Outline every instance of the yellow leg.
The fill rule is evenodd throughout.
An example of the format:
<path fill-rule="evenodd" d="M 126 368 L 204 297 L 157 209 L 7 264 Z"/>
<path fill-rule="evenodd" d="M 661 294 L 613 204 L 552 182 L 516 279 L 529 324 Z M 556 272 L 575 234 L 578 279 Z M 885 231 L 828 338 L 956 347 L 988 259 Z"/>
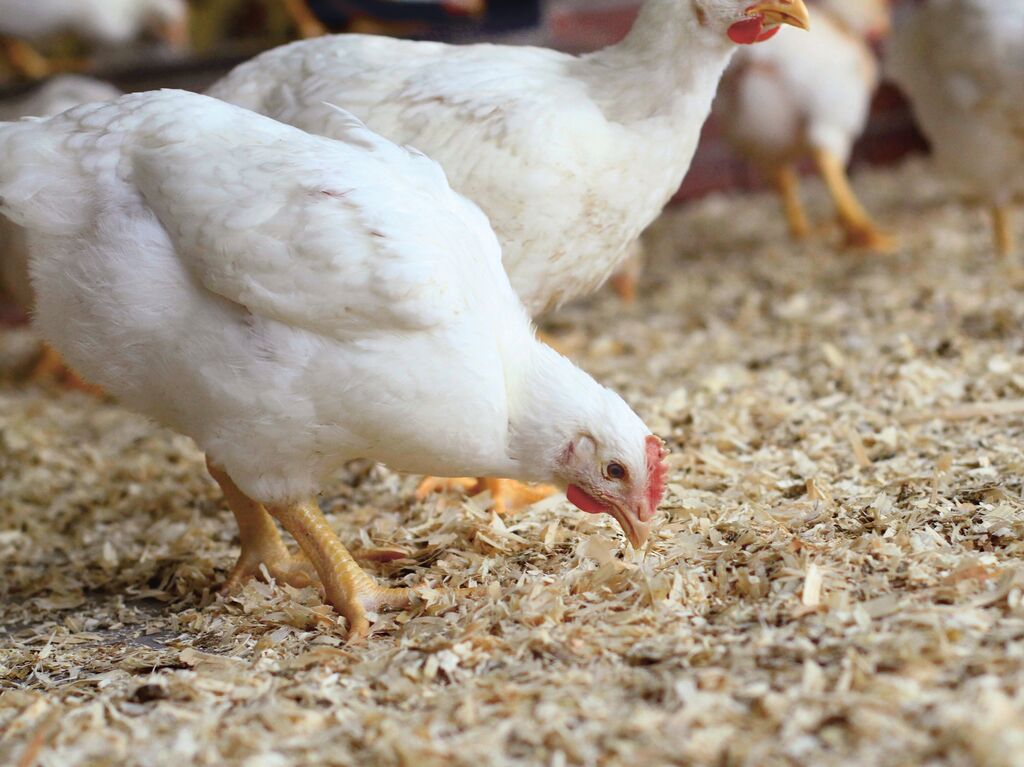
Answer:
<path fill-rule="evenodd" d="M 897 245 L 895 239 L 879 230 L 874 223 L 855 195 L 849 183 L 844 167 L 839 158 L 826 150 L 816 150 L 814 155 L 817 166 L 825 181 L 837 209 L 839 221 L 845 233 L 847 246 L 866 249 L 884 253 L 893 251 Z"/>
<path fill-rule="evenodd" d="M 416 492 L 416 499 L 423 500 L 434 492 L 444 492 L 459 491 L 472 495 L 486 491 L 490 492 L 493 508 L 497 513 L 502 514 L 519 511 L 557 492 L 556 488 L 546 485 L 528 485 L 513 480 L 494 478 L 447 478 L 427 477 L 419 485 Z"/>
<path fill-rule="evenodd" d="M 995 244 L 997 254 L 1004 259 L 1012 256 L 1016 246 L 1014 233 L 1011 218 L 1010 208 L 1006 206 L 995 205 L 992 209 Z"/>
<path fill-rule="evenodd" d="M 305 0 L 283 0 L 284 7 L 296 26 L 301 36 L 305 38 L 319 37 L 326 34 L 328 30 L 316 17 L 309 8 Z"/>
<path fill-rule="evenodd" d="M 810 226 L 799 193 L 799 180 L 794 167 L 790 163 L 779 167 L 775 173 L 775 183 L 782 200 L 789 231 L 792 238 L 796 240 L 804 240 L 810 235 Z"/>
<path fill-rule="evenodd" d="M 47 344 L 43 344 L 39 356 L 32 365 L 27 374 L 28 379 L 36 381 L 53 381 L 69 389 L 80 391 L 102 399 L 106 397 L 106 393 L 99 387 L 89 383 L 83 379 L 67 365 L 55 349 Z"/>
<path fill-rule="evenodd" d="M 211 475 L 218 483 L 238 523 L 241 542 L 241 552 L 237 562 L 222 587 L 223 593 L 232 593 L 238 590 L 251 578 L 259 575 L 261 563 L 275 580 L 300 588 L 316 583 L 316 574 L 309 562 L 300 557 L 293 556 L 287 549 L 273 520 L 264 507 L 244 494 L 226 473 L 208 461 L 207 466 Z"/>
<path fill-rule="evenodd" d="M 0 38 L 0 46 L 11 65 L 17 72 L 30 79 L 43 79 L 53 72 L 50 63 L 29 44 L 20 40 L 9 38 Z"/>
<path fill-rule="evenodd" d="M 326 599 L 348 620 L 350 640 L 363 639 L 369 633 L 369 624 L 366 613 L 386 607 L 403 608 L 415 600 L 415 592 L 409 588 L 382 588 L 362 570 L 332 530 L 314 500 L 294 504 L 269 507 L 269 511 L 297 541 L 315 568 L 324 587 Z"/>

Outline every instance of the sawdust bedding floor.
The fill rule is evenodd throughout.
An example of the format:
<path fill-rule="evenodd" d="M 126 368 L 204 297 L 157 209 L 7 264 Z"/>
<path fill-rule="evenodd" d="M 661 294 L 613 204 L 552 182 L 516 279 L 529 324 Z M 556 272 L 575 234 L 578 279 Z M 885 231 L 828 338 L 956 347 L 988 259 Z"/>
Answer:
<path fill-rule="evenodd" d="M 835 252 L 836 231 L 825 230 L 805 246 L 787 243 L 774 199 L 767 195 L 716 197 L 666 213 L 646 236 L 648 263 L 638 304 L 625 310 L 607 293 L 558 313 L 546 326 L 590 371 L 622 392 L 673 449 L 671 481 L 660 527 L 646 552 L 632 553 L 611 521 L 583 515 L 554 498 L 511 518 L 496 518 L 476 499 L 411 500 L 415 478 L 355 463 L 323 497 L 333 525 L 354 548 L 388 547 L 396 558 L 370 567 L 384 582 L 483 587 L 478 596 L 456 601 L 441 595 L 413 611 L 380 615 L 368 645 L 348 648 L 337 618 L 315 593 L 254 582 L 232 599 L 216 591 L 237 553 L 235 526 L 191 441 L 82 395 L 13 384 L 0 389 L 0 761 L 51 765 L 589 765 L 917 765 L 1024 765 L 1024 514 L 1021 497 L 1024 375 L 1020 273 L 992 257 L 985 212 L 955 201 L 919 161 L 895 171 L 871 171 L 856 179 L 869 205 L 904 241 L 895 257 L 861 256 Z M 808 191 L 819 219 L 827 213 L 819 185 Z"/>

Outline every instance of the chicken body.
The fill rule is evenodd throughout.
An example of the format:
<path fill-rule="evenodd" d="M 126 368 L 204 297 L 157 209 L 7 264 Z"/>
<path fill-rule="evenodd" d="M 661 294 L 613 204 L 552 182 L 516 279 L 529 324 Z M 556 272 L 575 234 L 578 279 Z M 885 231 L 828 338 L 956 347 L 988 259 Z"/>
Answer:
<path fill-rule="evenodd" d="M 320 135 L 336 136 L 341 124 L 331 105 L 341 105 L 390 140 L 422 150 L 442 165 L 454 188 L 478 204 L 488 216 L 502 246 L 504 268 L 531 317 L 597 289 L 632 250 L 632 246 L 678 188 L 691 162 L 720 77 L 737 44 L 729 37 L 736 24 L 759 32 L 765 23 L 807 24 L 803 0 L 772 0 L 752 5 L 746 0 L 646 0 L 631 33 L 619 44 L 582 58 L 543 48 L 494 45 L 459 46 L 358 35 L 341 35 L 300 42 L 272 50 L 239 67 L 209 90 L 209 94 Z M 457 480 L 457 486 L 499 487 L 496 508 L 530 503 L 545 491 L 513 488 L 488 478 L 477 483 Z M 420 493 L 438 485 L 428 477 Z"/>
<path fill-rule="evenodd" d="M 731 144 L 776 180 L 784 199 L 791 234 L 798 239 L 809 235 L 809 225 L 797 192 L 796 163 L 809 156 L 814 158 L 831 191 L 849 245 L 885 250 L 893 243 L 878 231 L 854 195 L 843 170 L 849 160 L 853 145 L 867 123 L 871 98 L 879 79 L 879 66 L 867 40 L 888 31 L 889 14 L 886 0 L 829 0 L 815 9 L 814 24 L 803 34 L 784 28 L 770 41 L 740 50 L 726 74 L 714 109 Z"/>
<path fill-rule="evenodd" d="M 53 116 L 80 104 L 116 98 L 121 93 L 113 85 L 91 78 L 72 75 L 64 75 L 53 78 L 26 97 L 10 105 L 0 107 L 0 120 L 12 120 L 27 116 Z M 29 313 L 34 303 L 34 298 L 28 274 L 28 254 L 25 233 L 5 219 L 0 217 L 0 292 L 8 295 L 23 312 Z"/>
<path fill-rule="evenodd" d="M 625 257 L 630 247 L 678 188 L 690 164 L 721 75 L 736 46 L 727 35 L 728 24 L 743 18 L 750 3 L 733 0 L 647 0 L 629 36 L 617 45 L 582 58 L 543 48 L 488 45 L 457 46 L 356 35 L 340 35 L 299 42 L 270 51 L 237 68 L 207 93 L 315 133 L 336 136 L 338 121 L 329 103 L 348 109 L 387 139 L 422 150 L 442 165 L 454 188 L 478 204 L 489 217 L 503 247 L 504 266 L 517 293 L 533 317 L 598 288 Z M 806 14 L 799 0 L 769 4 Z"/>
<path fill-rule="evenodd" d="M 1024 5 L 1017 0 L 929 0 L 914 7 L 899 21 L 887 55 L 887 72 L 909 96 L 917 119 L 929 139 L 938 164 L 970 193 L 982 197 L 993 209 L 997 251 L 1006 256 L 1013 250 L 1013 239 L 1008 210 L 1014 199 L 1024 194 L 1024 68 Z"/>
<path fill-rule="evenodd" d="M 29 232 L 39 329 L 72 364 L 127 405 L 191 436 L 206 453 L 242 527 L 245 575 L 265 557 L 289 573 L 263 506 L 296 536 L 334 603 L 358 635 L 367 629 L 365 610 L 407 601 L 408 593 L 382 592 L 358 569 L 316 511 L 312 497 L 343 463 L 358 456 L 381 461 L 400 471 L 450 474 L 489 473 L 568 486 L 584 510 L 612 512 L 635 543 L 641 541 L 662 493 L 664 469 L 656 439 L 621 399 L 534 338 L 530 323 L 502 268 L 498 242 L 480 210 L 452 191 L 435 162 L 381 139 L 348 115 L 339 112 L 338 141 L 316 137 L 217 100 L 166 90 L 80 107 L 53 118 L 0 125 L 0 211 Z M 608 461 L 617 462 L 632 479 L 614 482 L 602 476 Z"/>

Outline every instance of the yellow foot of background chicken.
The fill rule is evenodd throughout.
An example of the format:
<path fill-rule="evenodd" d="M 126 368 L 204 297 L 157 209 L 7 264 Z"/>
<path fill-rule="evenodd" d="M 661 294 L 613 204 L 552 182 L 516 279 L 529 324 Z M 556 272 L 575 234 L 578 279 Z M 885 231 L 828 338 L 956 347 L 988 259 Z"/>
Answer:
<path fill-rule="evenodd" d="M 420 484 L 416 492 L 416 498 L 421 501 L 434 492 L 449 492 L 456 491 L 473 495 L 489 490 L 492 500 L 492 506 L 497 513 L 502 514 L 519 511 L 557 492 L 556 488 L 546 485 L 530 485 L 507 479 L 493 478 L 447 478 L 427 477 Z"/>
<path fill-rule="evenodd" d="M 857 250 L 864 250 L 880 254 L 890 254 L 896 251 L 898 247 L 898 240 L 893 236 L 872 227 L 846 227 L 844 231 L 844 239 L 843 244 L 845 248 Z"/>
<path fill-rule="evenodd" d="M 83 379 L 65 363 L 58 353 L 51 346 L 44 344 L 39 355 L 32 364 L 25 376 L 29 381 L 44 382 L 54 382 L 69 389 L 80 391 L 102 399 L 106 396 L 105 392 L 99 387 L 89 383 Z"/>

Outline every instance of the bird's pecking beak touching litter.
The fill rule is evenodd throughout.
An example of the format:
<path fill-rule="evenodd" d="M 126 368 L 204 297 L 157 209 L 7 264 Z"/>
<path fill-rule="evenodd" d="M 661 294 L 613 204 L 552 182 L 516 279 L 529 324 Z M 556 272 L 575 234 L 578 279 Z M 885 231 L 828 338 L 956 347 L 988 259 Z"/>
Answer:
<path fill-rule="evenodd" d="M 732 24 L 728 31 L 729 38 L 739 44 L 752 44 L 765 41 L 774 36 L 783 25 L 789 25 L 805 30 L 809 29 L 809 13 L 803 0 L 763 0 L 748 7 L 745 12 L 747 18 Z"/>

